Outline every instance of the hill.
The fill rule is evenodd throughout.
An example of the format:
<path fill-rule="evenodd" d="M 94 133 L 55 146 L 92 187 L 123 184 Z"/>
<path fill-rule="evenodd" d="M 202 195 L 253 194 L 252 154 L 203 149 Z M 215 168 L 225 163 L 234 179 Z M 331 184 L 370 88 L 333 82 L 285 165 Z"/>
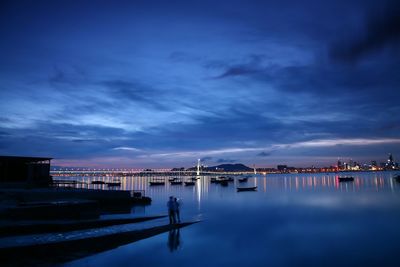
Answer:
<path fill-rule="evenodd" d="M 217 170 L 233 172 L 239 171 L 252 171 L 253 169 L 243 164 L 237 163 L 239 164 L 223 164 L 215 166 L 204 168 L 204 170 L 214 171 Z"/>

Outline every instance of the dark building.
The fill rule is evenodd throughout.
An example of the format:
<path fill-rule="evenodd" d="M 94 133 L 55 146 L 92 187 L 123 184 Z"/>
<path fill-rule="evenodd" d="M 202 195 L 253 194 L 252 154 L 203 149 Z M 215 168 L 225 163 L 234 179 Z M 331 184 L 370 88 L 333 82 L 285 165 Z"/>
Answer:
<path fill-rule="evenodd" d="M 395 167 L 395 163 L 393 159 L 393 156 L 390 152 L 389 155 L 386 166 L 387 169 L 394 169 Z"/>
<path fill-rule="evenodd" d="M 50 162 L 52 158 L 34 157 L 1 156 L 0 157 L 0 184 L 9 183 L 14 183 L 45 186 L 50 184 L 52 180 L 50 173 Z"/>
<path fill-rule="evenodd" d="M 277 165 L 277 170 L 281 172 L 285 172 L 287 169 L 287 165 Z"/>

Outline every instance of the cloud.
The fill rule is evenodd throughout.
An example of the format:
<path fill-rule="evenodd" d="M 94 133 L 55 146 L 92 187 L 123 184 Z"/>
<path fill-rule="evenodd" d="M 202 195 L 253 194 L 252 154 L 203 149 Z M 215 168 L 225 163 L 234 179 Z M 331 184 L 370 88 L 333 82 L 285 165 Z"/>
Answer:
<path fill-rule="evenodd" d="M 51 74 L 48 81 L 52 87 L 58 88 L 62 86 L 67 86 L 71 90 L 76 90 L 78 86 L 83 84 L 87 85 L 88 83 L 85 71 L 81 68 L 77 66 L 65 65 L 59 66 L 55 65 L 52 70 Z"/>
<path fill-rule="evenodd" d="M 269 152 L 261 151 L 263 152 L 258 153 L 257 156 L 262 157 L 267 157 L 271 155 L 273 153 Z"/>
<path fill-rule="evenodd" d="M 200 159 L 202 163 L 203 162 L 208 161 L 213 159 L 213 157 L 207 156 L 208 157 L 204 157 Z"/>
<path fill-rule="evenodd" d="M 293 147 L 326 147 L 342 145 L 357 146 L 364 146 L 384 144 L 400 144 L 400 138 L 390 138 L 374 139 L 357 138 L 353 139 L 337 139 L 317 140 L 313 140 L 304 142 L 300 142 L 291 144 L 286 144 L 276 145 L 276 147 L 286 147 L 288 146 Z"/>
<path fill-rule="evenodd" d="M 255 68 L 251 67 L 253 66 L 240 65 L 242 66 L 237 65 L 239 66 L 233 66 L 228 69 L 223 73 L 213 78 L 218 79 L 220 79 L 235 76 L 239 76 L 253 74 L 258 73 L 262 70 Z"/>
<path fill-rule="evenodd" d="M 104 87 L 108 89 L 106 92 L 107 96 L 110 98 L 120 102 L 134 102 L 139 103 L 158 110 L 169 110 L 170 108 L 163 104 L 162 101 L 164 98 L 164 94 L 162 91 L 154 89 L 153 87 L 145 85 L 141 83 L 131 81 L 122 79 L 114 79 L 110 80 L 106 80 L 98 83 L 99 85 Z"/>
<path fill-rule="evenodd" d="M 238 161 L 234 159 L 225 159 L 221 158 L 219 159 L 215 162 L 220 163 L 234 163 Z"/>
<path fill-rule="evenodd" d="M 134 152 L 139 152 L 143 150 L 137 148 L 131 147 L 116 147 L 111 149 L 114 150 L 127 151 Z"/>
<path fill-rule="evenodd" d="M 202 59 L 201 58 L 197 56 L 187 53 L 179 51 L 175 51 L 170 54 L 168 58 L 172 61 L 178 63 L 192 63 L 197 62 Z"/>
<path fill-rule="evenodd" d="M 341 146 L 357 146 L 362 147 L 380 145 L 396 145 L 400 144 L 400 138 L 387 138 L 379 139 L 355 138 L 353 139 L 319 139 L 300 142 L 273 144 L 262 147 L 244 147 L 226 148 L 214 149 L 216 150 L 179 151 L 168 153 L 160 153 L 141 155 L 138 157 L 143 158 L 173 158 L 177 159 L 182 158 L 197 158 L 201 155 L 212 155 L 237 154 L 241 154 L 249 152 L 255 152 L 260 151 L 259 156 L 264 155 L 265 150 L 277 150 L 281 151 L 302 148 L 302 149 L 323 148 Z"/>
<path fill-rule="evenodd" d="M 219 75 L 214 77 L 214 79 L 220 79 L 237 76 L 242 76 L 260 73 L 264 70 L 261 66 L 262 61 L 264 60 L 264 56 L 262 55 L 250 55 L 247 63 L 243 64 L 233 65 L 227 67 L 223 73 Z M 209 64 L 208 66 L 215 66 L 215 62 L 213 65 Z"/>
<path fill-rule="evenodd" d="M 398 1 L 394 0 L 390 0 L 388 1 L 381 1 L 381 6 L 370 11 L 370 13 L 365 22 L 365 30 L 359 34 L 355 33 L 356 37 L 346 40 L 334 45 L 331 49 L 331 56 L 335 59 L 351 62 L 356 61 L 370 54 L 381 50 L 389 45 L 399 45 L 400 37 L 400 5 Z"/>
<path fill-rule="evenodd" d="M 375 1 L 288 1 L 235 2 L 229 5 L 212 2 L 152 5 L 140 4 L 141 16 L 132 16 L 132 10 L 138 8 L 137 4 L 124 7 L 112 4 L 107 8 L 99 7 L 91 13 L 84 12 L 86 5 L 76 6 L 78 12 L 67 3 L 60 5 L 33 5 L 29 7 L 11 8 L 5 14 L 8 27 L 0 27 L 1 36 L 0 51 L 3 62 L 0 67 L 0 131 L 9 133 L 0 137 L 1 153 L 35 153 L 74 159 L 105 158 L 116 164 L 111 158 L 123 156 L 141 163 L 173 165 L 201 158 L 268 161 L 300 151 L 304 154 L 323 153 L 338 154 L 362 147 L 364 154 L 373 156 L 378 146 L 399 148 L 398 143 L 373 143 L 364 140 L 394 139 L 398 137 L 399 92 L 398 54 L 386 53 L 386 48 L 396 44 L 397 30 L 389 27 L 388 21 L 394 17 L 385 10 L 382 14 L 374 13 L 364 22 L 365 10 L 378 10 L 382 4 Z M 338 64 L 327 57 L 327 48 L 339 36 L 344 51 L 352 51 L 344 57 L 360 59 L 376 51 L 385 51 L 378 57 L 369 57 L 365 64 Z M 20 10 L 33 15 L 18 21 Z M 261 157 L 270 151 L 274 154 L 268 158 Z M 43 39 L 51 49 L 44 49 Z"/>

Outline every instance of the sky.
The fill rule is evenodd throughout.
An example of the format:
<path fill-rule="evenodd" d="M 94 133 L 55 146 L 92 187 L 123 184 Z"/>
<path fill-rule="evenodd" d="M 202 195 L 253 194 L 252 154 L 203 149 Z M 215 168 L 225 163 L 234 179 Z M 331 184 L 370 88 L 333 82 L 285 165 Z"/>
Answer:
<path fill-rule="evenodd" d="M 295 166 L 333 166 L 338 158 L 363 162 L 384 161 L 390 152 L 398 162 L 400 158 L 400 3 L 396 1 L 326 0 L 232 1 L 78 1 L 5 0 L 0 3 L 0 155 L 52 156 L 54 165 L 123 168 L 192 166 L 200 159 L 209 166 L 224 163 L 243 163 L 251 165 L 270 167 L 280 164 Z"/>

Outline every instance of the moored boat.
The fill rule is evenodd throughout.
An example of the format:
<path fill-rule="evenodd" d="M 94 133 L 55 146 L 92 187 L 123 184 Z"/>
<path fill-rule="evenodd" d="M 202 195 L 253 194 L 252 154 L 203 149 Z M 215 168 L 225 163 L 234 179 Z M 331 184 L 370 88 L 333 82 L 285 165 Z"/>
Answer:
<path fill-rule="evenodd" d="M 240 178 L 238 179 L 239 183 L 247 182 L 248 180 L 248 178 L 246 177 L 242 178 Z"/>
<path fill-rule="evenodd" d="M 102 181 L 94 180 L 96 181 L 92 181 L 91 184 L 98 185 L 104 185 L 105 183 L 106 182 Z"/>
<path fill-rule="evenodd" d="M 228 186 L 228 180 L 221 180 L 219 183 L 223 186 Z"/>
<path fill-rule="evenodd" d="M 354 181 L 354 177 L 350 176 L 345 176 L 347 177 L 338 177 L 339 182 L 350 182 Z"/>
<path fill-rule="evenodd" d="M 195 182 L 193 181 L 186 181 L 184 182 L 185 186 L 191 186 L 195 185 Z"/>
<path fill-rule="evenodd" d="M 149 183 L 151 186 L 158 185 L 165 185 L 165 181 L 150 181 Z"/>
<path fill-rule="evenodd" d="M 117 181 L 113 182 L 109 182 L 105 183 L 108 185 L 106 186 L 112 187 L 117 186 L 121 186 L 121 182 Z"/>
<path fill-rule="evenodd" d="M 237 191 L 239 192 L 244 191 L 255 191 L 257 190 L 257 186 L 253 186 L 255 187 L 237 187 Z"/>

